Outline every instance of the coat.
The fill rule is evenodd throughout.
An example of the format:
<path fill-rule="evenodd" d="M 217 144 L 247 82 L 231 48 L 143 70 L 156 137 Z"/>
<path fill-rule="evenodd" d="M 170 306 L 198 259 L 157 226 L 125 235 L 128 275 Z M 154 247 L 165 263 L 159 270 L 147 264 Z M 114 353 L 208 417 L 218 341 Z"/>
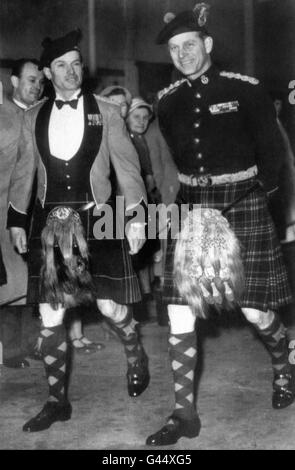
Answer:
<path fill-rule="evenodd" d="M 140 175 L 140 167 L 138 157 L 129 137 L 125 124 L 120 115 L 118 106 L 99 96 L 95 96 L 99 109 L 100 115 L 94 117 L 88 114 L 88 125 L 102 126 L 102 136 L 100 145 L 89 174 L 89 181 L 94 202 L 98 208 L 110 198 L 112 191 L 110 178 L 112 166 L 116 174 L 118 193 L 125 197 L 125 206 L 127 210 L 137 206 L 143 199 L 146 203 L 146 194 L 144 184 Z M 37 171 L 37 197 L 43 206 L 46 199 L 47 183 L 47 173 L 37 144 L 36 133 L 36 121 L 42 106 L 50 106 L 50 103 L 46 102 L 37 105 L 26 112 L 24 117 L 19 147 L 20 157 L 12 173 L 9 195 L 9 226 L 24 226 L 26 222 L 26 215 L 30 200 L 35 172 Z M 87 116 L 87 108 L 85 111 Z"/>
<path fill-rule="evenodd" d="M 177 169 L 165 140 L 160 130 L 158 121 L 156 118 L 150 125 L 145 135 L 145 137 L 149 150 L 153 173 L 157 188 L 160 192 L 162 198 L 162 202 L 167 205 L 174 203 L 179 187 L 179 182 L 177 176 Z"/>
<path fill-rule="evenodd" d="M 9 198 L 10 182 L 19 157 L 18 150 L 18 146 L 21 130 L 21 125 L 23 117 L 23 111 L 10 101 L 5 100 L 0 107 L 0 244 L 7 276 L 7 283 L 0 287 L 0 305 L 25 295 L 27 290 L 27 266 L 23 259 L 14 249 L 10 241 L 9 232 L 6 228 L 8 200 Z M 21 304 L 25 302 L 25 298 L 16 303 Z"/>

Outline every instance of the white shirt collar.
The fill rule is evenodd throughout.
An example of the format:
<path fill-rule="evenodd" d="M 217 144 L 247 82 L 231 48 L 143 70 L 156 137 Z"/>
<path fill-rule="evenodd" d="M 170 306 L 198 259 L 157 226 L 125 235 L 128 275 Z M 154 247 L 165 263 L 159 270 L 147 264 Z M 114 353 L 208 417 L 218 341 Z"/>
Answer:
<path fill-rule="evenodd" d="M 21 102 L 15 98 L 13 98 L 13 102 L 20 108 L 25 110 L 28 109 L 28 106 Z"/>
<path fill-rule="evenodd" d="M 77 96 L 80 95 L 81 91 L 81 88 L 79 88 L 79 89 L 75 91 L 71 97 L 67 100 L 65 100 L 57 91 L 56 94 L 55 100 L 56 99 L 63 101 L 70 101 L 79 97 Z"/>

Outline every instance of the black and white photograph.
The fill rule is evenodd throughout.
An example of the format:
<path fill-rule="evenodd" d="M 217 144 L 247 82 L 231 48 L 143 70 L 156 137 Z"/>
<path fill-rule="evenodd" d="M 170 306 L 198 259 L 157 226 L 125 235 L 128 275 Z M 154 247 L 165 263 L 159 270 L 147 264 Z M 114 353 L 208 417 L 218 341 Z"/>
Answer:
<path fill-rule="evenodd" d="M 77 463 L 137 467 L 144 465 L 195 465 L 199 450 L 295 450 L 295 4 L 293 0 L 65 0 L 0 0 L 0 451 L 71 451 L 89 451 Z"/>

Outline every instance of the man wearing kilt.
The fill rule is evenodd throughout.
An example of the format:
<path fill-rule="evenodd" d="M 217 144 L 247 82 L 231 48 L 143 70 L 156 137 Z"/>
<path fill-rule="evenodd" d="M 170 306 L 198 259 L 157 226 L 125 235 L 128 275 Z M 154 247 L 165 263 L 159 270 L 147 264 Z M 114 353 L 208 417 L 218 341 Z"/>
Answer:
<path fill-rule="evenodd" d="M 243 75 L 221 71 L 212 63 L 211 56 L 213 41 L 206 29 L 208 5 L 202 3 L 196 5 L 193 11 L 185 11 L 176 16 L 171 13 L 166 15 L 166 24 L 156 40 L 159 45 L 167 42 L 172 61 L 184 77 L 160 93 L 158 108 L 160 126 L 177 165 L 180 188 L 177 198 L 177 204 L 198 204 L 205 208 L 222 210 L 242 197 L 226 215 L 230 226 L 239 242 L 245 275 L 245 290 L 238 304 L 246 318 L 256 329 L 271 357 L 274 372 L 272 406 L 278 410 L 288 406 L 295 400 L 291 384 L 291 372 L 288 360 L 285 330 L 276 312 L 279 307 L 291 301 L 287 277 L 274 227 L 267 208 L 267 198 L 276 188 L 282 153 L 281 140 L 272 103 L 257 80 Z M 170 322 L 169 353 L 173 373 L 175 393 L 175 408 L 164 427 L 147 439 L 147 444 L 156 446 L 174 444 L 181 436 L 195 437 L 200 433 L 201 424 L 194 402 L 194 374 L 197 358 L 195 327 L 197 313 L 179 293 L 176 287 L 173 273 L 175 240 L 171 239 L 167 256 L 164 289 L 164 297 L 167 302 Z M 256 189 L 248 192 L 258 182 Z"/>
<path fill-rule="evenodd" d="M 137 253 L 144 242 L 144 223 L 129 224 L 130 229 L 126 231 L 127 240 L 123 237 L 103 239 L 96 226 L 97 215 L 101 206 L 115 209 L 113 196 L 115 180 L 117 192 L 124 197 L 126 210 L 135 209 L 146 197 L 137 155 L 130 141 L 118 107 L 99 97 L 81 92 L 82 74 L 82 59 L 78 45 L 81 34 L 78 29 L 54 41 L 47 37 L 42 44 L 44 48 L 39 65 L 53 85 L 54 96 L 26 113 L 19 148 L 19 158 L 12 176 L 9 199 L 10 203 L 8 221 L 14 243 L 20 254 L 27 251 L 26 237 L 23 229 L 35 171 L 38 177 L 37 197 L 28 249 L 29 280 L 28 303 L 39 303 L 42 326 L 39 340 L 49 387 L 49 398 L 40 413 L 25 424 L 23 430 L 29 432 L 41 431 L 49 427 L 56 421 L 70 420 L 72 409 L 65 392 L 67 342 L 63 320 L 66 308 L 95 298 L 99 309 L 112 325 L 123 343 L 128 363 L 127 378 L 129 395 L 135 397 L 141 394 L 148 385 L 149 377 L 146 355 L 138 337 L 130 305 L 140 300 L 140 293 L 137 279 L 132 267 L 130 254 Z M 124 235 L 124 207 L 121 231 Z"/>

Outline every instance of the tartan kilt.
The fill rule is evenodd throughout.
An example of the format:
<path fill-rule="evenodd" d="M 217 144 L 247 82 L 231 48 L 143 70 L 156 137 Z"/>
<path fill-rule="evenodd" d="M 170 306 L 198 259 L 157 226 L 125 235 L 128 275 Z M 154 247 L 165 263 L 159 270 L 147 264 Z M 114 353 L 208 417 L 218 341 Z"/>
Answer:
<path fill-rule="evenodd" d="M 141 301 L 141 294 L 138 279 L 133 269 L 131 257 L 129 253 L 128 241 L 125 239 L 105 239 L 99 240 L 94 237 L 93 232 L 94 223 L 98 220 L 93 214 L 93 209 L 79 213 L 81 218 L 87 240 L 89 252 L 89 261 L 90 271 L 93 281 L 95 294 L 98 299 L 110 299 L 119 304 L 131 304 Z M 77 203 L 66 202 L 62 203 L 45 203 L 44 210 L 38 202 L 34 210 L 29 240 L 28 265 L 29 276 L 28 285 L 27 304 L 46 302 L 41 294 L 40 283 L 40 271 L 42 264 L 42 258 L 41 233 L 46 223 L 47 216 L 51 209 L 60 205 L 68 206 L 77 209 L 81 206 L 81 202 Z"/>
<path fill-rule="evenodd" d="M 258 188 L 225 214 L 240 243 L 245 272 L 245 292 L 240 302 L 240 306 L 266 311 L 270 309 L 274 310 L 293 301 L 288 282 L 287 274 L 283 259 L 280 245 L 273 222 L 269 213 L 266 196 L 263 190 Z M 200 204 L 201 206 L 221 210 L 245 193 L 255 182 L 255 178 L 251 178 L 245 181 L 235 183 L 203 187 L 194 187 L 181 184 L 176 201 L 177 205 L 188 203 Z M 164 280 L 163 300 L 169 304 L 186 304 L 179 294 L 173 280 L 173 269 L 174 251 L 177 240 L 170 237 L 168 243 Z"/>

